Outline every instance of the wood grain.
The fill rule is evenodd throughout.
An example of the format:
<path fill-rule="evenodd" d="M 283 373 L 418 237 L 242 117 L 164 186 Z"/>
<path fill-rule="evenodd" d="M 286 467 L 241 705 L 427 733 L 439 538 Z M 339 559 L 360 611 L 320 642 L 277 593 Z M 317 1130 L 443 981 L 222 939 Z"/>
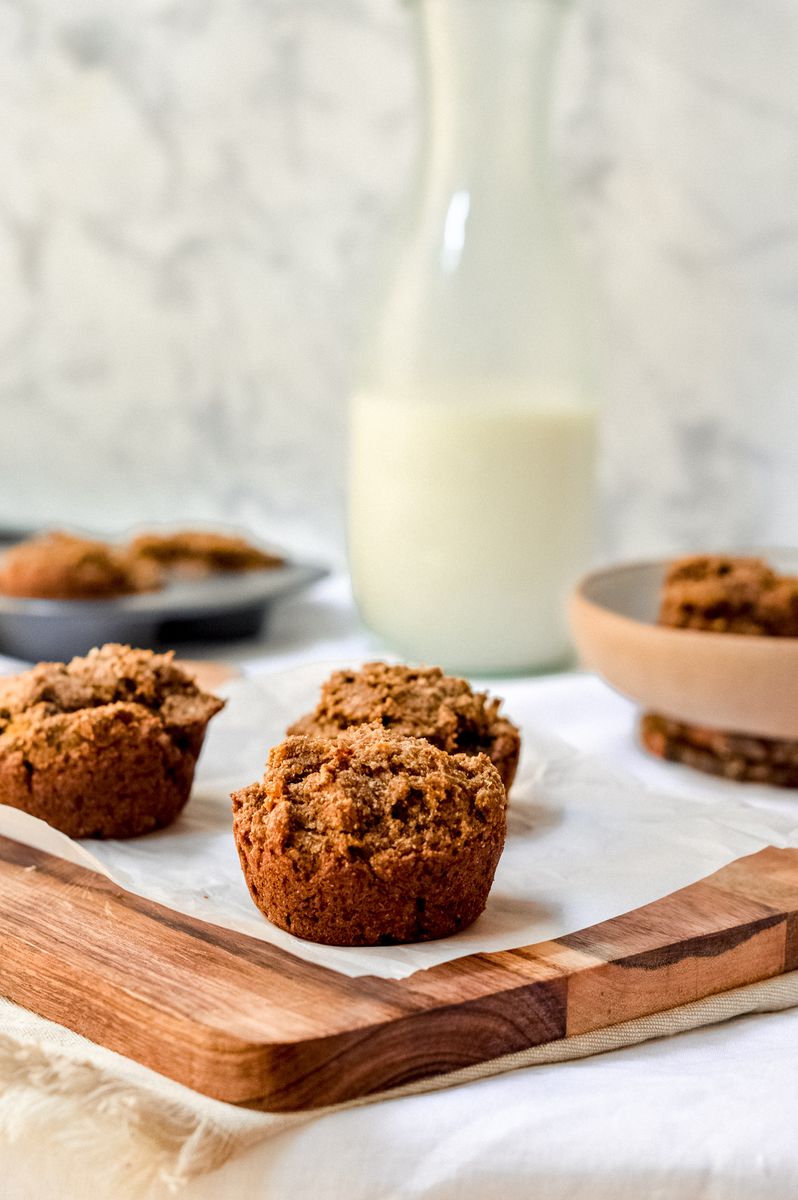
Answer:
<path fill-rule="evenodd" d="M 179 914 L 121 890 L 104 877 L 0 837 L 0 993 L 23 1006 L 208 1095 L 250 1107 L 282 1111 L 307 1109 L 359 1097 L 584 1031 L 593 1030 L 776 975 L 798 966 L 798 850 L 769 849 L 735 862 L 706 879 L 643 908 L 557 940 L 498 953 L 471 955 L 392 982 L 372 977 L 351 979 L 301 960 L 269 944 Z"/>

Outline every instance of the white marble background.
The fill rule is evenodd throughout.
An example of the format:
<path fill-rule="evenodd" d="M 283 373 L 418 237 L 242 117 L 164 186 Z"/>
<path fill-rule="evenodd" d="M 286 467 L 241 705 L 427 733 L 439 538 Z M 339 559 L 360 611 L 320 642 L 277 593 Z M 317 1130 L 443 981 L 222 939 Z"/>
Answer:
<path fill-rule="evenodd" d="M 128 0 L 0 0 L 0 522 L 73 522 L 113 531 L 139 520 L 224 517 L 328 556 L 342 552 L 346 382 L 369 268 L 407 177 L 419 126 L 410 13 L 398 0 Z M 607 347 L 604 465 L 607 554 L 631 554 L 707 543 L 798 540 L 798 5 L 792 0 L 585 0 L 576 9 L 563 67 L 557 143 L 574 211 L 600 285 Z"/>

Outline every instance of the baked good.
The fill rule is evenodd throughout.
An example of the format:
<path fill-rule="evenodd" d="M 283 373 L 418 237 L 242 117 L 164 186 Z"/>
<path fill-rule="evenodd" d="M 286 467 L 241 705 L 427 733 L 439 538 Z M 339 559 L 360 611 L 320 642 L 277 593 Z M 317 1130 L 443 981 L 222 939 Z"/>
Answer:
<path fill-rule="evenodd" d="M 41 663 L 20 675 L 0 680 L 0 801 L 38 817 L 73 837 L 131 837 L 162 827 L 174 820 L 187 801 L 208 721 L 224 706 L 220 699 L 204 692 L 173 661 L 173 656 L 110 643 L 68 663 Z"/>
<path fill-rule="evenodd" d="M 85 539 L 61 531 L 53 531 L 16 544 L 5 552 L 0 563 L 0 593 L 21 597 L 71 600 L 86 599 L 106 599 L 144 591 L 156 590 L 161 584 L 160 571 L 155 563 L 133 558 L 123 550 L 101 541 Z"/>
<path fill-rule="evenodd" d="M 334 738 L 293 735 L 270 752 L 264 779 L 233 794 L 234 833 L 244 874 L 255 903 L 272 923 L 306 940 L 339 945 L 371 945 L 420 941 L 447 936 L 471 924 L 484 909 L 506 834 L 506 793 L 497 771 L 485 754 L 450 755 L 423 739 L 398 736 L 376 725 L 353 728 Z"/>
<path fill-rule="evenodd" d="M 207 531 L 184 531 L 172 534 L 148 533 L 135 538 L 127 548 L 101 541 L 83 538 L 65 532 L 52 531 L 17 544 L 7 550 L 0 561 L 0 594 L 34 598 L 63 599 L 109 599 L 135 593 L 156 590 L 163 586 L 165 571 L 188 577 L 202 577 L 213 573 L 259 570 L 282 565 L 283 560 L 250 544 L 244 538 Z"/>
<path fill-rule="evenodd" d="M 685 724 L 653 713 L 643 715 L 641 723 L 641 738 L 645 747 L 656 756 L 733 780 L 764 783 L 784 787 L 798 787 L 798 741 L 771 739 L 727 732 Z"/>
<path fill-rule="evenodd" d="M 185 576 L 201 576 L 219 572 L 236 572 L 267 569 L 281 566 L 284 560 L 249 543 L 242 537 L 203 530 L 186 530 L 172 533 L 149 532 L 139 535 L 130 543 L 130 551 L 135 558 L 156 563 L 160 566 Z"/>
<path fill-rule="evenodd" d="M 416 668 L 370 661 L 357 671 L 335 671 L 324 684 L 315 710 L 290 726 L 287 733 L 313 733 L 332 738 L 352 726 L 375 723 L 399 735 L 425 738 L 434 745 L 450 753 L 487 754 L 496 767 L 508 790 L 516 773 L 520 751 L 520 732 L 507 717 L 499 715 L 501 701 L 473 691 L 467 681 L 445 675 L 440 668 Z"/>
<path fill-rule="evenodd" d="M 798 579 L 777 574 L 763 559 L 716 554 L 691 556 L 675 561 L 667 572 L 662 594 L 659 623 L 672 627 L 761 636 L 798 636 Z"/>
<path fill-rule="evenodd" d="M 761 558 L 715 554 L 691 556 L 675 561 L 668 570 L 663 587 L 659 623 L 666 626 L 737 635 L 776 637 L 798 637 L 798 579 L 780 575 Z M 656 756 L 733 780 L 765 783 L 785 787 L 798 787 L 798 741 L 764 738 L 688 724 L 651 712 L 643 715 L 640 728 L 642 745 Z"/>

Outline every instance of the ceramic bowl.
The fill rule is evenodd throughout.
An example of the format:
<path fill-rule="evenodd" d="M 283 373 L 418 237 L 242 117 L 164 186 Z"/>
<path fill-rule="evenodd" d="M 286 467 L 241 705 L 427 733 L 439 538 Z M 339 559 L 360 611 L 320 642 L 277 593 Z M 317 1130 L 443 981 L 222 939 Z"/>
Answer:
<path fill-rule="evenodd" d="M 798 638 L 772 638 L 662 627 L 656 624 L 661 586 L 669 559 L 620 565 L 592 572 L 572 592 L 569 609 L 572 634 L 582 663 L 602 676 L 609 685 L 646 709 L 686 723 L 773 738 L 798 739 Z M 798 575 L 798 550 L 746 550 L 733 553 L 759 555 L 780 571 Z"/>

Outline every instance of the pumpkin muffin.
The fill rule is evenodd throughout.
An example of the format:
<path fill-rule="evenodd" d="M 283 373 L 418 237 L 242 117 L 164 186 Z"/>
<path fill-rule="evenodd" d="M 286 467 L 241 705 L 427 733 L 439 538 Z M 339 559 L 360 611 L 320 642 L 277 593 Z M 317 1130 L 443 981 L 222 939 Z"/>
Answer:
<path fill-rule="evenodd" d="M 659 623 L 666 626 L 719 633 L 765 637 L 798 637 L 798 578 L 780 575 L 760 558 L 714 554 L 690 556 L 674 562 L 668 570 L 663 588 Z M 695 726 L 650 711 L 642 716 L 640 729 L 642 745 L 655 756 L 732 780 L 763 783 L 786 787 L 798 787 L 798 741 L 767 738 Z"/>
<path fill-rule="evenodd" d="M 422 739 L 397 736 L 375 725 L 353 728 L 334 738 L 293 735 L 270 752 L 264 779 L 233 794 L 234 833 L 244 874 L 254 902 L 271 922 L 303 939 L 335 945 L 370 945 L 412 942 L 444 937 L 471 925 L 484 908 L 506 835 L 506 793 L 496 768 L 484 754 L 450 755 Z"/>
<path fill-rule="evenodd" d="M 283 565 L 283 559 L 251 544 L 241 537 L 202 530 L 187 530 L 173 533 L 142 533 L 130 543 L 130 552 L 135 559 L 156 564 L 177 574 L 189 577 L 200 577 L 220 572 L 241 572 L 274 568 Z"/>
<path fill-rule="evenodd" d="M 663 587 L 659 623 L 670 627 L 759 636 L 798 636 L 798 579 L 779 575 L 763 559 L 722 555 L 696 555 L 677 560 L 669 567 Z"/>
<path fill-rule="evenodd" d="M 311 733 L 333 738 L 352 726 L 375 723 L 396 734 L 423 738 L 448 753 L 487 754 L 496 767 L 507 790 L 514 779 L 520 754 L 520 732 L 507 717 L 498 714 L 502 701 L 473 690 L 466 680 L 445 675 L 439 668 L 418 668 L 371 661 L 358 671 L 337 671 L 324 683 L 316 709 L 288 727 L 288 734 Z"/>
<path fill-rule="evenodd" d="M 764 738 L 689 725 L 652 713 L 646 713 L 641 720 L 641 741 L 651 753 L 666 760 L 680 763 L 711 774 L 742 782 L 756 782 L 785 787 L 798 787 L 798 741 Z"/>
<path fill-rule="evenodd" d="M 64 532 L 53 531 L 14 545 L 5 552 L 0 563 L 0 593 L 18 597 L 69 600 L 102 600 L 158 589 L 161 583 L 160 571 L 155 563 L 133 558 L 123 550 L 104 542 L 82 538 Z"/>
<path fill-rule="evenodd" d="M 33 814 L 72 837 L 132 837 L 166 826 L 176 818 L 189 797 L 196 763 L 209 721 L 225 702 L 202 691 L 173 661 L 172 652 L 163 655 L 110 643 L 68 663 L 41 663 L 27 672 L 0 681 L 0 801 Z"/>

